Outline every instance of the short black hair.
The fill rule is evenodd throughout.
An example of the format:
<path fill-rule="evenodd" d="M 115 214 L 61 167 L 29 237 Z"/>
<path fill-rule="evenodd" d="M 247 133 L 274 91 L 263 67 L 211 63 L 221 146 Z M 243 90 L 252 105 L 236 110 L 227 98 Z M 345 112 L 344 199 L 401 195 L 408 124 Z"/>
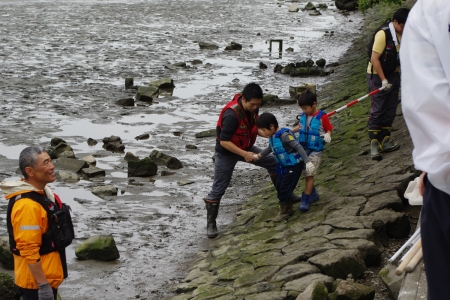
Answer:
<path fill-rule="evenodd" d="M 317 99 L 316 94 L 309 89 L 307 89 L 301 93 L 298 97 L 297 102 L 299 106 L 305 106 L 305 105 L 309 106 L 313 106 L 314 103 L 317 103 Z"/>
<path fill-rule="evenodd" d="M 251 101 L 251 99 L 263 99 L 263 93 L 262 89 L 258 84 L 254 83 L 250 83 L 245 86 L 243 91 L 242 93 L 242 97 L 245 98 L 246 101 Z"/>
<path fill-rule="evenodd" d="M 411 9 L 405 8 L 399 8 L 394 14 L 393 16 L 393 20 L 395 20 L 400 24 L 405 24 L 407 20 L 410 10 Z"/>
<path fill-rule="evenodd" d="M 276 118 L 272 113 L 264 112 L 257 118 L 256 123 L 257 127 L 260 128 L 265 129 L 269 129 L 270 131 L 270 125 L 274 125 L 275 129 L 279 128 L 278 127 L 278 122 Z"/>

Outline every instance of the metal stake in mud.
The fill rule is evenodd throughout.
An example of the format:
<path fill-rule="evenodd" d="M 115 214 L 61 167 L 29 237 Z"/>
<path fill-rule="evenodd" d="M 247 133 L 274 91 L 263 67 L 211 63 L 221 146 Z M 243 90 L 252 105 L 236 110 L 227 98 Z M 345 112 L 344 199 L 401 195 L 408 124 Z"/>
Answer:
<path fill-rule="evenodd" d="M 370 97 L 385 89 L 388 89 L 385 87 L 381 87 L 359 98 L 354 100 L 347 104 L 329 113 L 327 113 L 327 116 L 331 116 L 339 112 L 348 107 L 352 106 L 362 100 L 368 97 Z"/>
<path fill-rule="evenodd" d="M 270 54 L 271 56 L 272 48 L 272 43 L 274 42 L 279 44 L 279 49 L 278 47 L 279 53 L 279 57 L 281 58 L 283 46 L 283 40 L 281 39 L 270 39 L 269 42 L 269 48 Z"/>

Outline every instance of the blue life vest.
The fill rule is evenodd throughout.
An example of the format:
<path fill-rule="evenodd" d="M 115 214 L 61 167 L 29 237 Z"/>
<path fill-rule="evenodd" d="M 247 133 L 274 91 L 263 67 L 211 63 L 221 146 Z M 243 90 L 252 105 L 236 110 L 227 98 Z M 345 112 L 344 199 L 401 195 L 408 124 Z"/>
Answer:
<path fill-rule="evenodd" d="M 301 116 L 299 122 L 299 142 L 306 150 L 315 151 L 323 151 L 325 148 L 324 141 L 322 137 L 320 137 L 321 118 L 325 113 L 324 111 L 320 110 L 318 114 L 312 118 L 308 128 L 307 120 L 307 116 L 304 112 Z"/>
<path fill-rule="evenodd" d="M 279 166 L 282 167 L 292 166 L 296 165 L 302 160 L 300 155 L 297 153 L 288 153 L 282 145 L 281 136 L 284 132 L 288 132 L 294 137 L 295 137 L 294 133 L 290 129 L 286 128 L 282 128 L 273 136 L 269 138 L 269 143 L 274 155 L 276 161 Z"/>

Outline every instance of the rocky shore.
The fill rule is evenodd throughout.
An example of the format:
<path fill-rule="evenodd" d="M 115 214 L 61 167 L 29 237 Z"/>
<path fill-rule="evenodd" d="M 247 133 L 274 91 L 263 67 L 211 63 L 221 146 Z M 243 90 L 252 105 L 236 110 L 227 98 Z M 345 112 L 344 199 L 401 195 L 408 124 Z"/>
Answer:
<path fill-rule="evenodd" d="M 382 283 L 378 274 L 385 261 L 411 233 L 416 228 L 418 208 L 409 206 L 403 195 L 409 181 L 413 180 L 419 173 L 414 167 L 411 156 L 412 143 L 399 106 L 392 136 L 402 147 L 396 152 L 383 154 L 383 161 L 378 162 L 370 160 L 369 147 L 366 130 L 370 101 L 369 99 L 330 118 L 335 128 L 333 140 L 326 150 L 322 161 L 320 173 L 315 180 L 320 199 L 305 213 L 298 211 L 287 221 L 278 224 L 270 221 L 277 213 L 277 198 L 273 187 L 268 185 L 244 203 L 238 211 L 235 219 L 226 229 L 222 227 L 220 236 L 210 242 L 210 251 L 198 252 L 198 259 L 190 268 L 185 277 L 171 287 L 172 300 L 197 299 L 259 299 L 393 299 Z M 364 49 L 368 38 L 376 27 L 393 14 L 397 7 L 380 5 L 366 13 L 365 26 L 337 67 L 328 84 L 318 89 L 319 107 L 327 111 L 331 111 L 364 94 L 367 90 L 364 72 L 367 60 Z M 301 193 L 304 184 L 301 179 L 296 192 Z M 415 1 L 406 1 L 404 5 L 410 8 Z"/>

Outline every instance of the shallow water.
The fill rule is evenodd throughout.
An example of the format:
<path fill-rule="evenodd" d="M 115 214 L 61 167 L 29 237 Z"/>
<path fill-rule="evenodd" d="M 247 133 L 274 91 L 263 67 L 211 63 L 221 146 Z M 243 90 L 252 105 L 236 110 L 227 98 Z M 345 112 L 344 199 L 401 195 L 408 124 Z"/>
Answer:
<path fill-rule="evenodd" d="M 56 182 L 50 186 L 73 207 L 77 239 L 67 250 L 70 276 L 60 288 L 63 299 L 128 299 L 138 295 L 142 299 L 163 299 L 170 296 L 168 286 L 181 278 L 196 252 L 209 249 L 205 234 L 205 212 L 202 199 L 210 189 L 213 171 L 214 138 L 195 139 L 195 133 L 214 128 L 220 108 L 246 84 L 253 81 L 260 83 L 265 92 L 288 98 L 288 87 L 304 81 L 322 85 L 327 78 L 295 78 L 273 73 L 274 65 L 322 58 L 334 63 L 344 53 L 361 24 L 361 16 L 357 13 L 345 16 L 331 6 L 318 17 L 309 16 L 308 12 L 288 13 L 289 1 L 203 1 L 199 0 L 171 1 L 8 1 L 0 0 L 0 180 L 17 179 L 17 156 L 23 148 L 34 143 L 47 147 L 53 137 L 61 137 L 71 145 L 78 159 L 90 154 L 95 156 L 98 167 L 106 170 L 106 177 L 72 183 Z M 138 178 L 133 181 L 127 177 L 127 166 L 122 153 L 109 153 L 102 148 L 102 139 L 113 135 L 120 136 L 128 151 L 142 158 L 155 149 L 177 157 L 185 166 L 170 176 L 161 176 L 160 172 L 152 178 Z M 219 217 L 219 229 L 230 222 L 236 209 L 265 176 L 264 172 L 246 164 L 238 164 L 232 183 L 225 196 Z M 171 95 L 155 99 L 153 104 L 139 103 L 135 107 L 124 108 L 114 105 L 115 100 L 134 96 L 135 90 L 124 90 L 125 77 L 134 77 L 134 85 L 143 85 L 160 78 L 173 78 L 176 87 Z M 112 234 L 122 257 L 114 262 L 77 261 L 73 251 L 86 238 L 95 234 Z M 274 112 L 281 124 L 289 124 L 299 112 L 295 105 L 286 107 L 262 108 Z M 118 195 L 102 198 L 91 194 L 92 187 L 111 183 L 119 189 Z M 293 47 L 294 52 L 269 52 L 269 39 L 283 39 L 283 49 Z M 212 42 L 220 46 L 218 50 L 199 50 L 198 41 Z M 222 50 L 232 41 L 243 44 L 241 52 Z M 0 222 L 5 223 L 6 201 L 0 204 Z M 177 62 L 186 62 L 187 67 L 175 69 L 165 67 Z M 148 140 L 135 140 L 142 133 L 150 133 Z M 88 137 L 100 142 L 94 147 L 87 144 Z M 194 184 L 180 185 L 179 180 L 192 180 Z M 186 144 L 196 145 L 198 150 L 186 150 Z M 268 69 L 258 69 L 259 62 L 267 63 Z M 258 139 L 258 146 L 267 146 L 266 141 Z M 1 226 L 0 234 L 6 235 L 6 226 Z M 192 65 L 194 59 L 201 60 L 202 64 Z M 326 31 L 335 31 L 333 36 L 324 35 Z M 294 3 L 301 7 L 306 3 Z"/>

